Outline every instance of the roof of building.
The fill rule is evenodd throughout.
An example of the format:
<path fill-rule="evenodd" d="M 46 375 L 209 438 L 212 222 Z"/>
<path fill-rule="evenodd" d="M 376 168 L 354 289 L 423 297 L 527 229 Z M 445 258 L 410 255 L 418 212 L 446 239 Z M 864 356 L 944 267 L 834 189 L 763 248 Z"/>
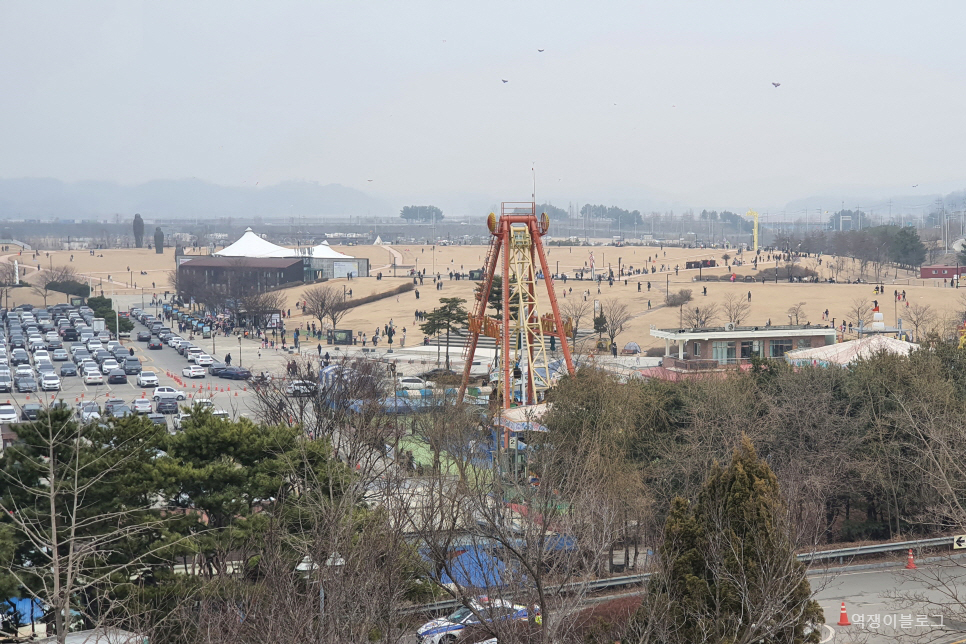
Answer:
<path fill-rule="evenodd" d="M 939 267 L 948 267 L 963 266 L 958 253 L 948 252 L 940 256 L 936 257 L 931 261 L 922 265 L 922 268 Z"/>
<path fill-rule="evenodd" d="M 825 366 L 835 364 L 842 366 L 850 364 L 860 359 L 867 358 L 882 352 L 905 355 L 919 348 L 918 344 L 911 343 L 882 335 L 875 335 L 864 338 L 821 347 L 801 349 L 785 352 L 785 358 L 789 363 L 797 365 L 805 365 L 809 364 Z"/>
<path fill-rule="evenodd" d="M 195 268 L 223 268 L 227 267 L 272 269 L 277 268 L 285 268 L 302 263 L 302 259 L 297 257 L 283 258 L 262 258 L 205 256 L 187 261 L 180 265 Z"/>
<path fill-rule="evenodd" d="M 326 242 L 313 247 L 290 248 L 277 245 L 262 238 L 249 227 L 240 238 L 232 244 L 212 254 L 219 257 L 277 258 L 290 258 L 306 256 L 327 259 L 353 259 L 352 257 L 335 251 Z"/>
<path fill-rule="evenodd" d="M 736 326 L 732 325 L 719 327 L 666 329 L 659 329 L 652 325 L 650 329 L 650 336 L 669 340 L 712 339 L 722 339 L 746 337 L 764 338 L 769 337 L 805 337 L 835 334 L 835 329 L 827 325 L 807 325 L 778 325 Z"/>
<path fill-rule="evenodd" d="M 310 249 L 310 256 L 315 258 L 332 259 L 354 259 L 352 256 L 346 255 L 334 250 L 326 243 L 322 243 Z"/>
<path fill-rule="evenodd" d="M 292 257 L 297 254 L 294 250 L 274 244 L 260 237 L 249 226 L 240 238 L 230 245 L 213 255 L 223 257 L 278 258 L 287 257 Z"/>

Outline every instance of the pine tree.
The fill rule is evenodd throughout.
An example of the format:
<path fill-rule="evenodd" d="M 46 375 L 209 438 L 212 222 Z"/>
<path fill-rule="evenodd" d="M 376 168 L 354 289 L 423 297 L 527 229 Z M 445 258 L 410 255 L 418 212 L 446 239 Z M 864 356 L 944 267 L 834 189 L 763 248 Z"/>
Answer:
<path fill-rule="evenodd" d="M 757 642 L 768 644 L 803 644 L 818 641 L 819 631 L 808 628 L 825 621 L 821 609 L 812 598 L 804 564 L 797 560 L 789 534 L 785 505 L 775 476 L 767 464 L 760 459 L 746 436 L 727 467 L 715 464 L 696 502 L 675 498 L 665 525 L 664 542 L 660 550 L 663 569 L 652 577 L 650 592 L 634 620 L 635 642 L 677 644 Z"/>

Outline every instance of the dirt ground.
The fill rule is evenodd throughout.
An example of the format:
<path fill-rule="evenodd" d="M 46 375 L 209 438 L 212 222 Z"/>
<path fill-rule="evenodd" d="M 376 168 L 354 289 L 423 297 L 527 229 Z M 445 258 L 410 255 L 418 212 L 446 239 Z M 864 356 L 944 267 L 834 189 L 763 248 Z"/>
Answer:
<path fill-rule="evenodd" d="M 644 348 L 660 344 L 649 337 L 649 327 L 668 328 L 679 326 L 679 310 L 663 306 L 665 290 L 692 289 L 694 299 L 690 306 L 720 305 L 729 292 L 746 298 L 751 293 L 751 310 L 744 324 L 788 324 L 787 309 L 803 301 L 807 320 L 814 324 L 825 324 L 821 314 L 827 309 L 836 322 L 847 319 L 854 298 L 878 299 L 887 324 L 892 325 L 906 314 L 905 328 L 910 328 L 905 302 L 894 303 L 892 291 L 906 291 L 908 303 L 929 304 L 938 317 L 966 309 L 958 295 L 934 282 L 915 279 L 914 273 L 893 270 L 885 281 L 886 297 L 873 295 L 873 285 L 762 283 L 720 281 L 692 282 L 699 270 L 679 270 L 676 276 L 673 267 L 695 259 L 715 259 L 720 266 L 700 271 L 723 277 L 733 270 L 722 266 L 725 250 L 642 247 L 551 247 L 546 250 L 550 271 L 567 273 L 571 278 L 554 284 L 559 299 L 582 296 L 589 289 L 588 302 L 599 299 L 606 312 L 610 302 L 623 302 L 629 306 L 634 316 L 618 339 L 619 346 L 634 340 Z M 476 281 L 449 281 L 448 271 L 467 271 L 482 266 L 488 248 L 481 246 L 372 246 L 333 246 L 335 250 L 352 256 L 369 258 L 372 276 L 381 271 L 384 279 L 331 280 L 327 283 L 351 289 L 354 297 L 387 290 L 408 280 L 409 267 L 428 271 L 418 301 L 413 291 L 353 309 L 342 322 L 343 327 L 370 333 L 392 319 L 407 330 L 407 345 L 422 339 L 412 322 L 415 309 L 431 311 L 441 297 L 462 297 L 471 305 Z M 147 298 L 168 288 L 168 272 L 174 268 L 173 248 L 160 255 L 149 249 L 97 250 L 93 256 L 87 251 L 40 253 L 40 257 L 8 255 L 3 260 L 26 259 L 28 281 L 39 263 L 43 268 L 68 264 L 109 295 L 110 291 L 131 294 L 143 292 Z M 571 279 L 576 270 L 587 269 L 593 251 L 597 271 L 639 269 L 651 261 L 659 270 L 658 274 L 632 275 L 609 286 L 604 282 L 598 295 L 596 283 Z M 26 289 L 14 289 L 10 302 L 41 304 L 43 300 Z M 816 258 L 801 259 L 801 265 L 818 270 L 821 277 L 828 277 L 827 255 L 820 266 Z M 285 291 L 292 313 L 297 313 L 295 303 L 307 287 L 297 287 Z M 858 267 L 848 260 L 840 278 L 858 277 Z M 733 269 L 739 279 L 757 273 L 749 265 Z M 435 290 L 430 274 L 434 271 L 442 275 L 443 290 Z M 295 315 L 296 322 L 312 322 L 310 317 Z M 766 261 L 759 264 L 763 269 L 775 265 Z M 398 278 L 392 277 L 394 256 Z M 669 270 L 659 271 L 663 263 Z"/>

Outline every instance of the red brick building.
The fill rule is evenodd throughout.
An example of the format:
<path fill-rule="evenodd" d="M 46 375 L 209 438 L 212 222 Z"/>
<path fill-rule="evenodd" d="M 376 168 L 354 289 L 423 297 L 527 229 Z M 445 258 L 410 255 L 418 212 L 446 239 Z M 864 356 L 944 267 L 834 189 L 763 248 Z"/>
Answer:
<path fill-rule="evenodd" d="M 946 264 L 937 264 L 933 265 L 924 265 L 920 267 L 920 279 L 952 279 L 957 276 L 966 273 L 966 265 Z"/>

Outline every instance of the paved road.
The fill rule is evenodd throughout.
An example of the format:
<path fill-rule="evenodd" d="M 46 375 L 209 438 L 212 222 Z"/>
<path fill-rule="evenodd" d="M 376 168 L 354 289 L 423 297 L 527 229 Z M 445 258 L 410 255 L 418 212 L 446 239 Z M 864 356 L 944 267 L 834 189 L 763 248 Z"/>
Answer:
<path fill-rule="evenodd" d="M 835 643 L 859 641 L 871 644 L 888 642 L 892 644 L 925 632 L 934 632 L 938 638 L 929 641 L 948 643 L 966 640 L 966 635 L 949 635 L 937 630 L 939 618 L 929 616 L 929 611 L 921 602 L 913 606 L 899 608 L 888 593 L 914 591 L 921 594 L 926 601 L 943 601 L 943 595 L 927 587 L 922 574 L 898 568 L 832 573 L 828 576 L 812 576 L 811 580 L 813 589 L 820 588 L 817 598 L 824 611 L 826 622 L 834 631 L 834 636 L 823 641 Z M 837 626 L 842 601 L 846 601 L 846 606 L 852 626 L 846 627 Z M 871 623 L 870 616 L 879 615 L 879 629 L 868 628 Z M 863 616 L 866 628 L 859 625 L 856 615 Z M 927 565 L 921 569 L 926 575 L 931 570 Z M 966 592 L 966 587 L 962 587 L 960 592 Z M 827 628 L 825 636 L 830 636 Z M 960 585 L 966 584 L 965 579 Z"/>

